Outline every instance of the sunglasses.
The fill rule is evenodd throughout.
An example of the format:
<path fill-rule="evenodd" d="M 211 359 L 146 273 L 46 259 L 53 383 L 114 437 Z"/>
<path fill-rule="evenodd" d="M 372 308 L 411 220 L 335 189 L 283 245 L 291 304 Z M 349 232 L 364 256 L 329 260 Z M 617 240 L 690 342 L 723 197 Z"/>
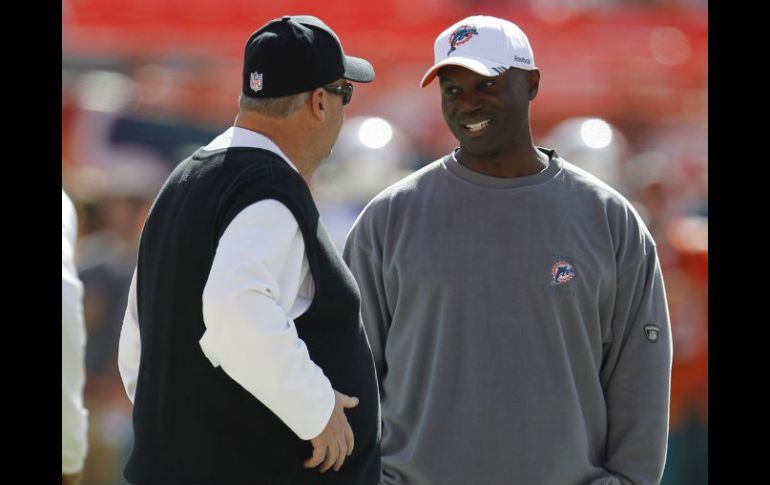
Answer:
<path fill-rule="evenodd" d="M 347 81 L 345 84 L 338 86 L 324 86 L 323 89 L 329 92 L 342 96 L 342 101 L 343 105 L 349 104 L 351 100 L 353 92 L 353 85 Z"/>

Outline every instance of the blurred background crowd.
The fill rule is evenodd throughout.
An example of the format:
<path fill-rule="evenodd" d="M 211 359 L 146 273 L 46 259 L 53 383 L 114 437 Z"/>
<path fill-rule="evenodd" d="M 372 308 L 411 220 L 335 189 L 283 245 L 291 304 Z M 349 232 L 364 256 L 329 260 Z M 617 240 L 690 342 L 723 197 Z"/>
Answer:
<path fill-rule="evenodd" d="M 122 387 L 116 364 L 119 334 L 144 217 L 163 181 L 177 163 L 232 124 L 240 91 L 243 43 L 265 21 L 286 14 L 316 14 L 338 33 L 347 53 L 369 59 L 377 72 L 373 84 L 358 84 L 342 132 L 331 157 L 318 169 L 311 185 L 323 218 L 339 247 L 362 207 L 382 188 L 450 151 L 457 144 L 443 122 L 437 85 L 419 89 L 419 79 L 433 61 L 433 41 L 438 33 L 466 15 L 485 14 L 506 18 L 518 24 L 529 36 L 542 77 L 539 95 L 532 105 L 533 140 L 610 183 L 634 203 L 656 240 L 666 283 L 674 340 L 670 441 L 664 485 L 707 483 L 708 403 L 708 358 L 707 47 L 707 0 L 379 0 L 375 2 L 290 0 L 255 1 L 171 0 L 70 0 L 62 3 L 62 184 L 75 203 L 80 220 L 76 262 L 85 288 L 84 305 L 87 330 L 85 404 L 90 413 L 89 446 L 82 483 L 86 485 L 120 484 L 132 439 L 131 406 Z"/>

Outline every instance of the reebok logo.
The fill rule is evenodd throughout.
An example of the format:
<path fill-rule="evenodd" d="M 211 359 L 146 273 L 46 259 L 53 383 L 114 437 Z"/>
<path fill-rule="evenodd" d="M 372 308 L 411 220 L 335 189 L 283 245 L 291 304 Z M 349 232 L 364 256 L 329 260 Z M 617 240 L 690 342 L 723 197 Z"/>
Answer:
<path fill-rule="evenodd" d="M 521 57 L 514 55 L 514 59 L 515 61 L 527 64 L 531 64 L 531 60 L 530 59 Z"/>

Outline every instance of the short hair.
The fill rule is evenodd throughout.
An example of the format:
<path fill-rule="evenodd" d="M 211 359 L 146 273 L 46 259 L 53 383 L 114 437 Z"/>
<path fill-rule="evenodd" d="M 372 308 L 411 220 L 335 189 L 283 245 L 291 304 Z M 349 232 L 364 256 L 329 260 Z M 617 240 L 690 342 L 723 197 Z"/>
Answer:
<path fill-rule="evenodd" d="M 309 92 L 302 93 L 279 97 L 263 98 L 258 98 L 247 96 L 242 93 L 239 97 L 239 108 L 245 111 L 251 111 L 260 113 L 264 115 L 276 118 L 285 118 L 299 109 L 309 97 Z"/>

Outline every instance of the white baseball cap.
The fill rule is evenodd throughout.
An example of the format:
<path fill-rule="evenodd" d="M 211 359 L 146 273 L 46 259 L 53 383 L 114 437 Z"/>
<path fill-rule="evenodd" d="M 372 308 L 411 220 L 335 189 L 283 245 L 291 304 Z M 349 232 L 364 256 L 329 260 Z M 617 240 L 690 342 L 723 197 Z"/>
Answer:
<path fill-rule="evenodd" d="M 494 17 L 477 15 L 465 18 L 443 31 L 436 39 L 434 46 L 435 63 L 422 78 L 421 87 L 428 85 L 435 77 L 438 70 L 445 65 L 455 65 L 464 67 L 484 76 L 494 77 L 513 67 L 525 70 L 535 69 L 534 56 L 528 38 L 521 29 L 510 21 Z"/>

